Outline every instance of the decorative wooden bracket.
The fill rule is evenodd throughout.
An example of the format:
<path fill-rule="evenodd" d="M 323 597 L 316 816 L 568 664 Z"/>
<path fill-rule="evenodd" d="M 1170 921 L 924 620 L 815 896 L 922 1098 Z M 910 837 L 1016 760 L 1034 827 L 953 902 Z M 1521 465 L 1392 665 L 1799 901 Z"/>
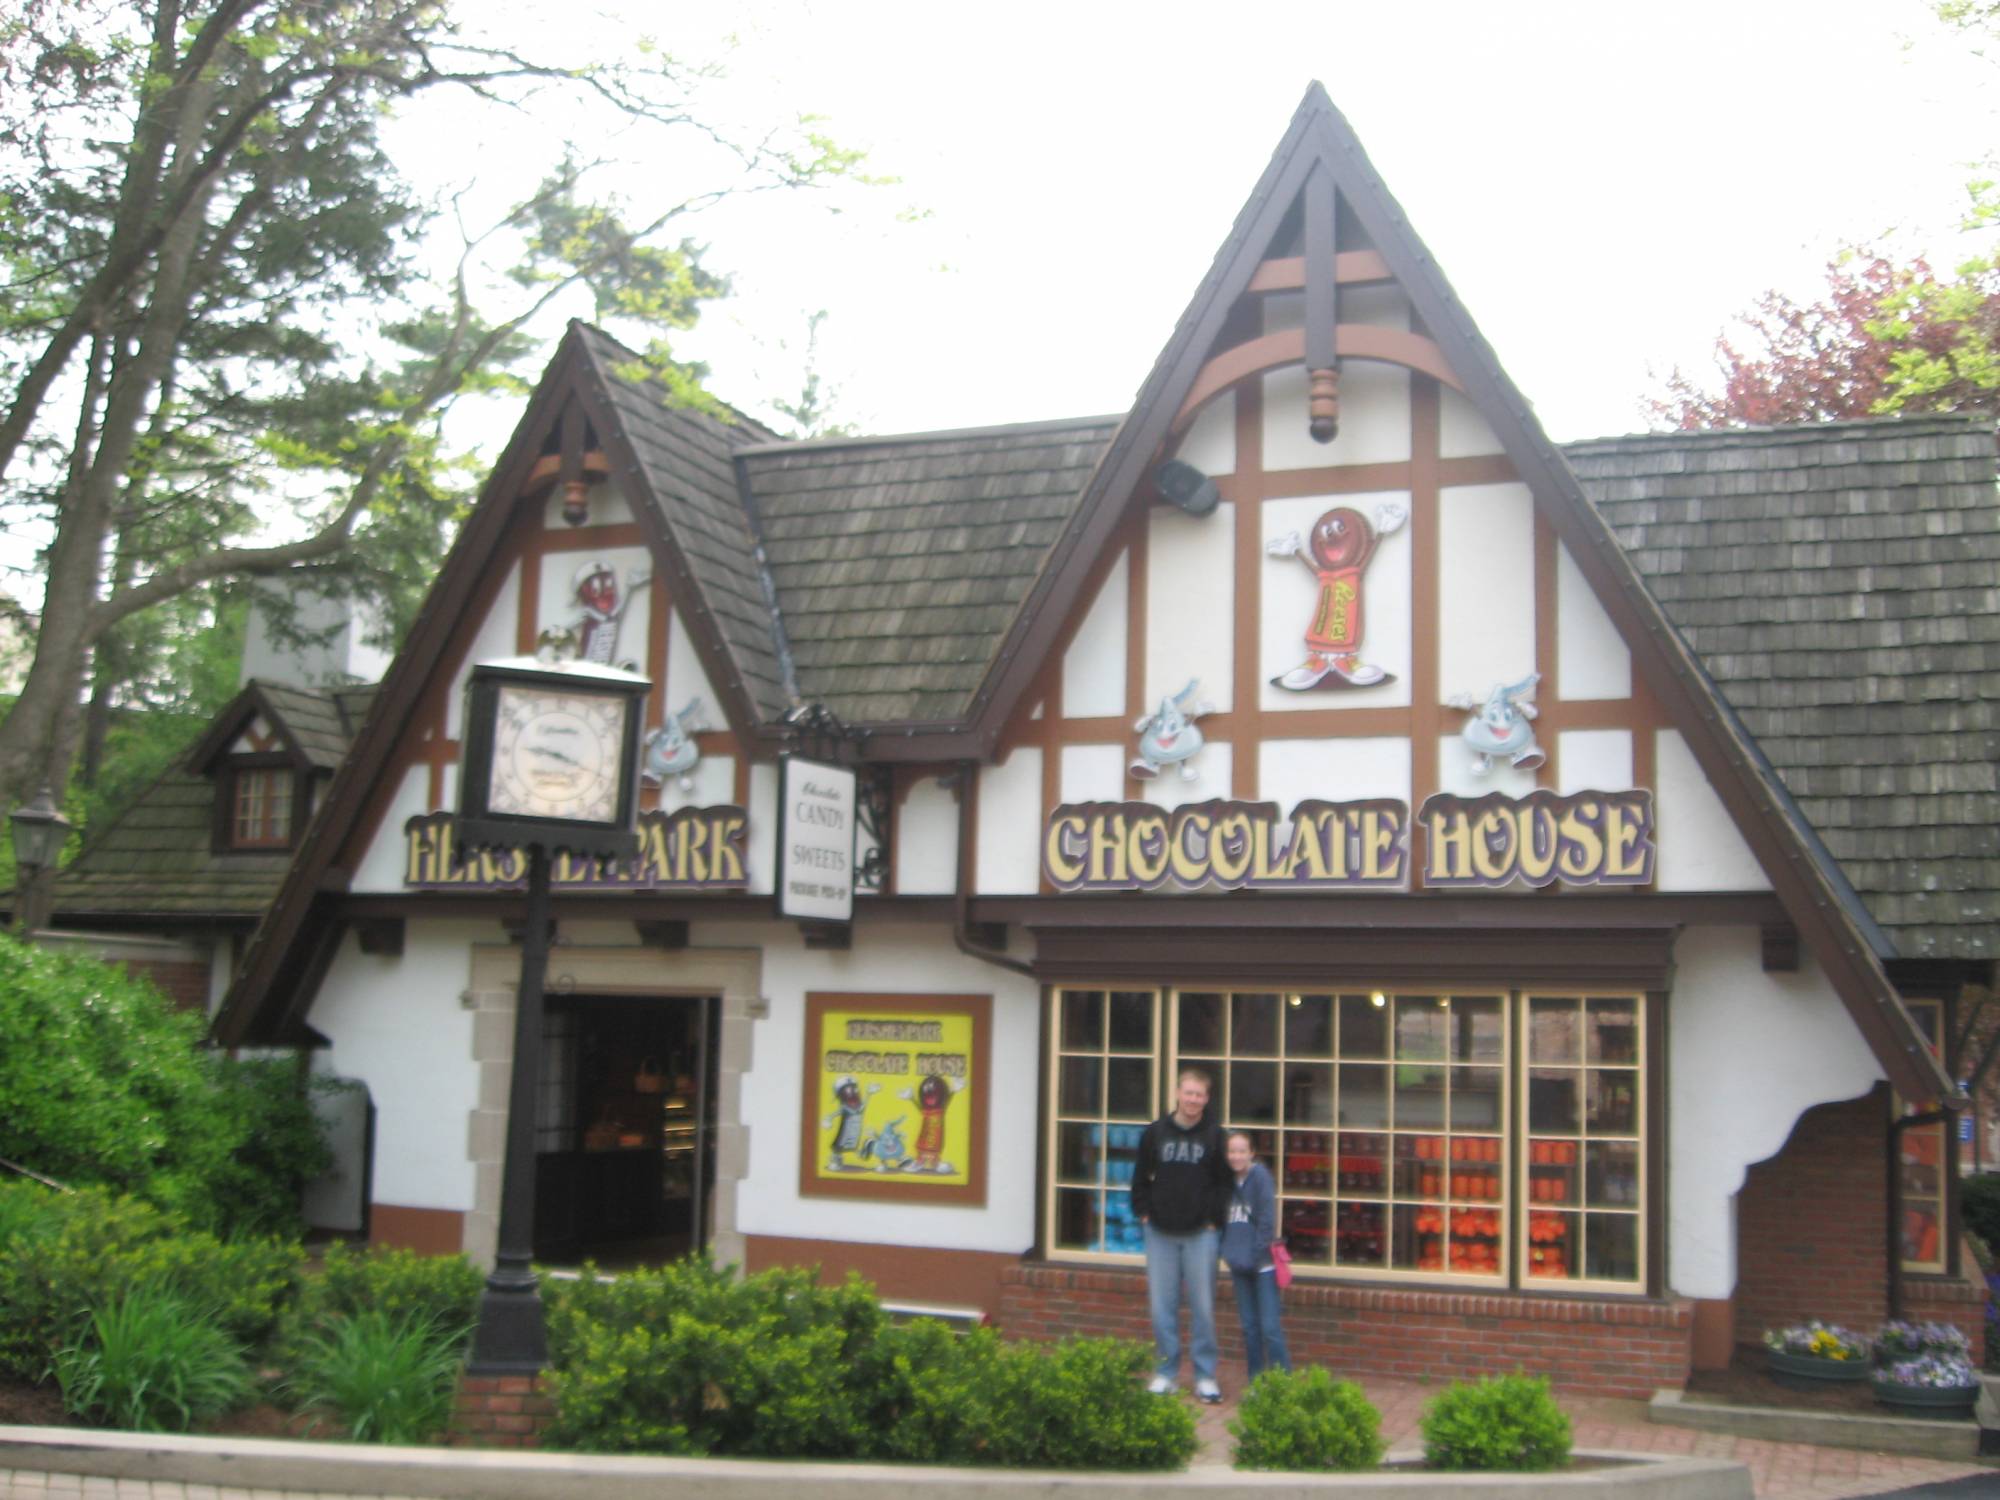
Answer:
<path fill-rule="evenodd" d="M 649 947 L 669 951 L 681 950 L 688 947 L 690 939 L 690 924 L 684 920 L 640 920 L 633 923 L 642 944 Z"/>
<path fill-rule="evenodd" d="M 559 479 L 562 497 L 562 520 L 571 527 L 581 526 L 588 518 L 587 484 L 584 475 L 584 458 L 587 446 L 587 429 L 585 413 L 580 402 L 571 400 L 562 417 Z"/>
<path fill-rule="evenodd" d="M 1309 433 L 1320 444 L 1333 442 L 1339 428 L 1339 403 L 1336 211 L 1334 184 L 1324 165 L 1313 168 L 1304 188 L 1304 326 L 1305 360 L 1309 373 Z"/>
<path fill-rule="evenodd" d="M 399 957 L 404 953 L 405 919 L 394 917 L 361 918 L 353 924 L 362 953 L 373 956 Z"/>
<path fill-rule="evenodd" d="M 1762 969 L 1766 972 L 1796 972 L 1799 967 L 1799 937 L 1796 927 L 1789 922 L 1777 922 L 1762 925 L 1761 930 Z"/>
<path fill-rule="evenodd" d="M 849 951 L 852 947 L 852 926 L 848 923 L 801 922 L 799 924 L 806 949 L 821 951 Z"/>

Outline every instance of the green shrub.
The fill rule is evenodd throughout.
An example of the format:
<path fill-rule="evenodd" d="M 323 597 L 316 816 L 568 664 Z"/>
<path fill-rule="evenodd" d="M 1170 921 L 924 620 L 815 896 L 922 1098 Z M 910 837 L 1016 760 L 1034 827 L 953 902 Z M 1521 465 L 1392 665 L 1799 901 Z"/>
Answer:
<path fill-rule="evenodd" d="M 463 1330 L 443 1327 L 422 1311 L 372 1309 L 342 1316 L 301 1339 L 284 1390 L 301 1410 L 330 1414 L 341 1423 L 350 1441 L 416 1445 L 434 1440 L 449 1424 L 454 1404 Z"/>
<path fill-rule="evenodd" d="M 230 1062 L 202 1046 L 204 1018 L 176 1008 L 146 981 L 88 957 L 43 950 L 0 933 L 0 1125 L 0 1155 L 66 1184 L 99 1186 L 140 1195 L 198 1227 L 227 1233 L 296 1232 L 298 1189 L 330 1160 L 290 1062 Z"/>
<path fill-rule="evenodd" d="M 1139 1380 L 1148 1356 L 1137 1344 L 1081 1340 L 1054 1347 L 1003 1344 L 989 1329 L 957 1337 L 934 1322 L 891 1325 L 867 1285 L 852 1277 L 841 1287 L 820 1287 L 809 1270 L 773 1270 L 743 1280 L 698 1258 L 608 1282 L 594 1277 L 548 1286 L 552 1394 L 557 1408 L 547 1445 L 588 1451 L 849 1458 L 1073 1468 L 1168 1468 L 1184 1463 L 1195 1449 L 1193 1414 L 1182 1405 L 1149 1397 Z"/>
<path fill-rule="evenodd" d="M 1562 1467 L 1568 1459 L 1572 1440 L 1569 1419 L 1553 1400 L 1547 1379 L 1517 1374 L 1450 1386 L 1433 1401 L 1420 1419 L 1427 1463 L 1441 1470 L 1496 1470 L 1538 1472 Z"/>
<path fill-rule="evenodd" d="M 1987 1245 L 2000 1247 L 2000 1173 L 1984 1173 L 1962 1178 L 1959 1186 L 1961 1215 L 1963 1226 L 1980 1237 Z"/>
<path fill-rule="evenodd" d="M 1235 1440 L 1235 1466 L 1244 1469 L 1317 1472 L 1328 1470 L 1356 1472 L 1379 1464 L 1384 1448 L 1380 1415 L 1359 1386 L 1349 1381 L 1335 1381 L 1324 1368 L 1312 1367 L 1298 1373 L 1266 1370 L 1246 1389 L 1229 1429 Z"/>
<path fill-rule="evenodd" d="M 409 1250 L 379 1247 L 357 1250 L 336 1243 L 328 1248 L 320 1268 L 301 1277 L 297 1296 L 286 1312 L 277 1344 L 286 1363 L 307 1341 L 330 1331 L 343 1321 L 369 1310 L 424 1323 L 455 1352 L 461 1352 L 475 1325 L 484 1276 L 463 1254 L 428 1256 Z"/>
<path fill-rule="evenodd" d="M 872 1346 L 886 1322 L 870 1288 L 853 1276 L 839 1288 L 819 1287 L 809 1269 L 773 1270 L 739 1281 L 699 1257 L 652 1272 L 622 1276 L 606 1290 L 601 1282 L 579 1283 L 551 1311 L 552 1388 L 558 1414 L 546 1439 L 551 1445 L 607 1452 L 849 1457 L 865 1452 L 877 1355 Z"/>
<path fill-rule="evenodd" d="M 256 1386 L 242 1349 L 216 1322 L 187 1300 L 158 1288 L 132 1288 L 99 1309 L 56 1350 L 53 1366 L 67 1412 L 85 1421 L 134 1431 L 185 1432 L 246 1401 Z"/>
<path fill-rule="evenodd" d="M 302 1253 L 296 1245 L 269 1239 L 220 1240 L 205 1232 L 187 1230 L 178 1218 L 134 1197 L 87 1189 L 45 1200 L 28 1233 L 0 1243 L 0 1368 L 30 1380 L 43 1379 L 58 1348 L 75 1342 L 93 1315 L 139 1288 L 155 1288 L 178 1297 L 247 1348 L 265 1344 L 295 1289 Z"/>

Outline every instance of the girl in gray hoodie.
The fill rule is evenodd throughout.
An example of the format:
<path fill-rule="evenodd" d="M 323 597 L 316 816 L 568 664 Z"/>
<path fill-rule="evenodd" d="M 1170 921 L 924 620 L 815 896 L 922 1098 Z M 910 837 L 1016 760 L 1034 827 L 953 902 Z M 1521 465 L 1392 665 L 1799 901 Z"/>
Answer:
<path fill-rule="evenodd" d="M 1234 1182 L 1221 1244 L 1221 1255 L 1232 1276 L 1243 1333 L 1249 1376 L 1252 1380 L 1266 1368 L 1292 1369 L 1280 1319 L 1280 1298 L 1270 1248 L 1276 1234 L 1276 1194 L 1270 1172 L 1256 1160 L 1249 1134 L 1232 1130 L 1225 1139 L 1225 1155 Z"/>

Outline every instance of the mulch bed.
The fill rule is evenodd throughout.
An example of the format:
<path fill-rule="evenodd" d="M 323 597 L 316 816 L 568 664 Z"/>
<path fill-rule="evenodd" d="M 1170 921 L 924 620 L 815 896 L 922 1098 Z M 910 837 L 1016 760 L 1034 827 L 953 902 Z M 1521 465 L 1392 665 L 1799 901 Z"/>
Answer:
<path fill-rule="evenodd" d="M 318 1421 L 267 1402 L 239 1409 L 201 1432 L 206 1435 L 254 1438 L 308 1438 L 333 1439 L 342 1435 L 339 1425 L 322 1419 Z M 39 1386 L 0 1378 L 0 1425 L 55 1427 L 77 1427 L 84 1426 L 64 1410 L 59 1390 L 53 1383 Z"/>
<path fill-rule="evenodd" d="M 1835 1413 L 1857 1413 L 1872 1416 L 1920 1416 L 1928 1419 L 1973 1421 L 1972 1415 L 1942 1412 L 1908 1412 L 1878 1403 L 1868 1381 L 1827 1384 L 1824 1389 L 1808 1391 L 1795 1390 L 1779 1384 L 1767 1371 L 1762 1346 L 1738 1345 L 1727 1371 L 1693 1371 L 1684 1394 L 1689 1402 Z"/>

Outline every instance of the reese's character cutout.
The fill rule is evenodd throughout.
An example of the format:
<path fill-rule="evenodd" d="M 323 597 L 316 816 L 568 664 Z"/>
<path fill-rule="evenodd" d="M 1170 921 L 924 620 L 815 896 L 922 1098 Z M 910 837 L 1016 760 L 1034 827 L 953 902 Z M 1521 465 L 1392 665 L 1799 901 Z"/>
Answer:
<path fill-rule="evenodd" d="M 1392 674 L 1360 657 L 1364 623 L 1362 578 L 1382 536 L 1395 532 L 1407 522 L 1407 508 L 1390 501 L 1376 508 L 1373 524 L 1358 511 L 1344 505 L 1327 511 L 1316 520 L 1305 540 L 1294 530 L 1266 545 L 1272 556 L 1298 558 L 1318 580 L 1318 597 L 1304 637 L 1308 655 L 1302 664 L 1272 679 L 1273 684 L 1291 691 L 1336 690 L 1375 686 L 1395 680 Z"/>
<path fill-rule="evenodd" d="M 945 1174 L 955 1171 L 952 1164 L 941 1159 L 945 1136 L 947 1107 L 956 1093 L 964 1087 L 964 1081 L 931 1074 L 921 1080 L 913 1096 L 921 1117 L 913 1161 L 909 1165 L 909 1170 Z M 899 1090 L 899 1097 L 909 1101 L 913 1098 L 912 1090 Z"/>

